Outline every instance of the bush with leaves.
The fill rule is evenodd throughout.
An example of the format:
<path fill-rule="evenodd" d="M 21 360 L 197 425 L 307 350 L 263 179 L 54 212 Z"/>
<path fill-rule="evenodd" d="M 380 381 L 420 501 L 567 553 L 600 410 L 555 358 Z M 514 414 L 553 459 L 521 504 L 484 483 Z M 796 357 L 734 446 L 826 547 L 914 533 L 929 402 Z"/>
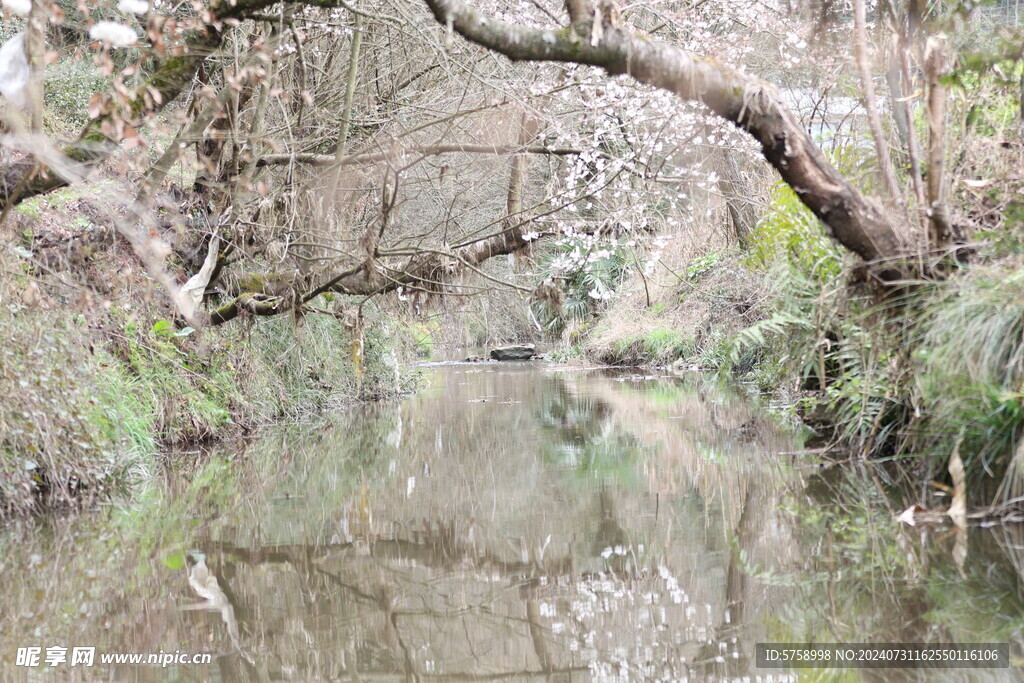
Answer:
<path fill-rule="evenodd" d="M 548 338 L 559 338 L 570 323 L 583 323 L 599 311 L 602 303 L 610 299 L 630 267 L 631 255 L 630 249 L 616 240 L 578 239 L 562 239 L 538 261 L 538 273 L 543 282 L 556 282 L 557 293 L 548 292 L 547 296 L 535 298 L 531 305 L 533 312 Z"/>

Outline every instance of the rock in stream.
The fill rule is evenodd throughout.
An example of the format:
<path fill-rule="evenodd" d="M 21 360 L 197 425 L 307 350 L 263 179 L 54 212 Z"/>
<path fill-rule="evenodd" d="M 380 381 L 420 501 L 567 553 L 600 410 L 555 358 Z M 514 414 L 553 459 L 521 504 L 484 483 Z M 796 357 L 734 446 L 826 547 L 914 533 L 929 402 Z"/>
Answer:
<path fill-rule="evenodd" d="M 529 345 L 517 345 L 493 348 L 490 352 L 490 357 L 495 360 L 502 361 L 522 361 L 532 359 L 536 353 L 535 346 L 531 344 Z"/>

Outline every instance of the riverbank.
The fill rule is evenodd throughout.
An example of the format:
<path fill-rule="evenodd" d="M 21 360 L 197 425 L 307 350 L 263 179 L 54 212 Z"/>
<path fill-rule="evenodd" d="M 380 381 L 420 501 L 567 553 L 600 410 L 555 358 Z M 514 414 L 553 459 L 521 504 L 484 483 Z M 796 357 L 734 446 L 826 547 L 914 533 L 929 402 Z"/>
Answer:
<path fill-rule="evenodd" d="M 885 299 L 857 277 L 857 269 L 808 222 L 794 229 L 792 220 L 786 225 L 793 234 L 767 242 L 768 229 L 755 234 L 750 249 L 721 250 L 672 265 L 677 276 L 659 289 L 638 277 L 622 286 L 621 295 L 588 330 L 572 352 L 606 364 L 698 367 L 749 381 L 816 430 L 823 446 L 860 457 L 891 459 L 914 480 L 952 483 L 948 468 L 955 452 L 966 470 L 972 507 L 1011 504 L 1023 492 L 1024 450 L 1017 446 L 1024 431 L 1024 313 L 1019 304 L 1024 295 L 1019 256 L 998 242 L 943 280 L 923 281 Z"/>
<path fill-rule="evenodd" d="M 161 453 L 168 448 L 220 440 L 245 434 L 276 420 L 298 418 L 336 406 L 389 397 L 408 389 L 410 380 L 399 368 L 412 338 L 399 322 L 368 312 L 361 336 L 360 354 L 353 356 L 354 333 L 338 319 L 324 315 L 253 321 L 197 331 L 174 321 L 164 297 L 133 259 L 127 245 L 115 240 L 85 261 L 43 271 L 29 249 L 0 251 L 0 266 L 8 275 L 0 279 L 0 300 L 6 309 L 0 319 L 0 394 L 6 398 L 0 402 L 0 517 L 42 510 L 87 506 L 101 500 L 131 497 L 134 490 L 159 476 Z M 101 300 L 77 282 L 117 281 L 129 295 Z"/>

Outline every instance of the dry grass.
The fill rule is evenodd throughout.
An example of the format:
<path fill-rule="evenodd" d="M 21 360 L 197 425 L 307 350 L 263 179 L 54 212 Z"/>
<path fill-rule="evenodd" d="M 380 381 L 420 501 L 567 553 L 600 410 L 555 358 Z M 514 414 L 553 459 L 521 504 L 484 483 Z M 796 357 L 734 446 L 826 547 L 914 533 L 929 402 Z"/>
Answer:
<path fill-rule="evenodd" d="M 736 253 L 723 250 L 707 252 L 701 256 L 663 255 L 664 263 L 655 277 L 646 280 L 634 275 L 584 342 L 584 352 L 603 362 L 638 365 L 665 365 L 680 359 L 704 367 L 717 367 L 721 362 L 725 344 L 731 335 L 759 320 L 769 295 L 765 280 L 752 274 L 740 262 Z"/>

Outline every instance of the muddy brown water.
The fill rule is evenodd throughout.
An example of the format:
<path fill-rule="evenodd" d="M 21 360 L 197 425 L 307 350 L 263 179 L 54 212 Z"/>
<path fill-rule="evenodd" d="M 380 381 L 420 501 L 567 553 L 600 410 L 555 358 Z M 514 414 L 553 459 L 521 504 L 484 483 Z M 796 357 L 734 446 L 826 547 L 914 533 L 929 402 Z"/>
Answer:
<path fill-rule="evenodd" d="M 569 369 L 536 363 L 425 366 L 425 389 L 401 402 L 361 406 L 312 424 L 276 426 L 251 443 L 192 458 L 184 455 L 132 505 L 115 505 L 87 514 L 10 525 L 0 536 L 0 669 L 4 680 L 562 680 L 1018 680 L 1024 615 L 1020 586 L 1021 533 L 1013 528 L 971 529 L 962 568 L 951 560 L 954 541 L 946 528 L 905 528 L 892 519 L 901 502 L 879 474 L 859 466 L 825 467 L 803 450 L 803 434 L 729 386 L 703 375 L 674 378 L 624 371 Z M 925 671 L 786 671 L 756 668 L 754 644 L 766 642 L 1010 642 L 1013 665 L 1009 669 Z M 210 664 L 103 664 L 101 654 L 212 655 Z M 41 664 L 33 668 L 17 665 L 18 647 L 39 647 Z M 74 647 L 95 647 L 94 665 L 69 664 Z M 53 647 L 66 647 L 68 661 L 48 667 L 43 660 Z"/>

